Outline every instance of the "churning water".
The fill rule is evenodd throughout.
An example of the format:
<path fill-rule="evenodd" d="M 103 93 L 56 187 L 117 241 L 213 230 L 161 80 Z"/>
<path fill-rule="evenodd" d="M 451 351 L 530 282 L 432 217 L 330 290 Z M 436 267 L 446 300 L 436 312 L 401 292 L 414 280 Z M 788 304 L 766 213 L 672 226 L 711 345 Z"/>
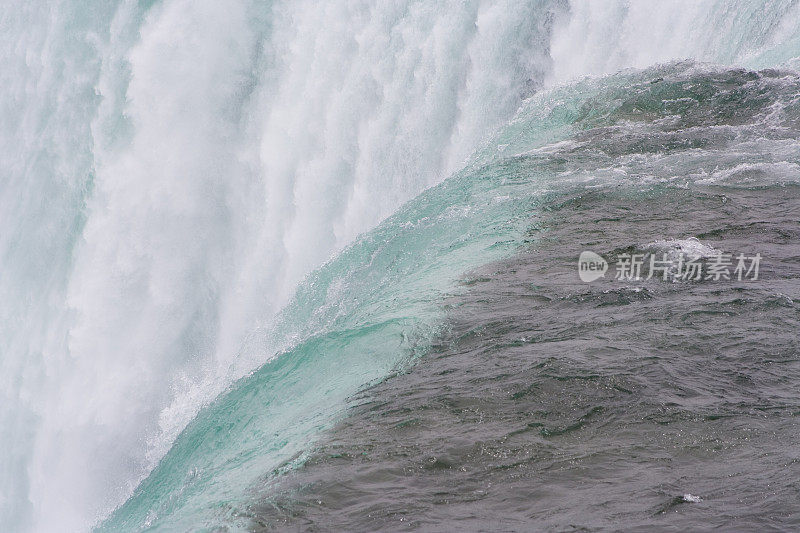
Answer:
<path fill-rule="evenodd" d="M 800 4 L 793 2 L 394 2 L 390 3 L 175 0 L 9 2 L 0 18 L 0 528 L 7 531 L 367 530 L 794 529 L 800 527 L 800 344 L 800 73 Z M 613 279 L 613 272 L 588 285 L 578 279 L 577 256 L 586 249 L 610 257 L 653 251 L 761 255 L 758 280 Z"/>

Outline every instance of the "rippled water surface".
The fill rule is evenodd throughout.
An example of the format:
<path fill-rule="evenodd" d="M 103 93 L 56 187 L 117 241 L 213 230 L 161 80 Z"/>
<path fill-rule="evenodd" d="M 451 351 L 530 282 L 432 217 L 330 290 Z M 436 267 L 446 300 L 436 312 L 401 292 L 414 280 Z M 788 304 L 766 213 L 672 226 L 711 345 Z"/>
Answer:
<path fill-rule="evenodd" d="M 635 199 L 617 190 L 578 190 L 564 197 L 541 222 L 534 247 L 514 259 L 489 266 L 464 281 L 470 291 L 448 303 L 451 330 L 419 365 L 359 394 L 348 417 L 333 430 L 309 460 L 260 505 L 255 528 L 328 529 L 518 530 L 531 527 L 551 530 L 712 529 L 784 530 L 800 527 L 800 344 L 800 282 L 800 187 L 790 186 L 749 190 L 714 187 L 688 190 L 657 186 Z M 670 236 L 693 236 L 720 250 L 763 254 L 759 280 L 682 282 L 657 280 L 625 282 L 608 279 L 585 285 L 577 279 L 576 257 L 583 248 L 609 254 Z"/>
<path fill-rule="evenodd" d="M 492 180 L 519 181 L 543 169 L 559 178 L 542 208 L 531 212 L 526 244 L 515 257 L 482 267 L 460 281 L 466 291 L 443 302 L 448 327 L 427 357 L 352 398 L 348 413 L 286 477 L 265 478 L 249 514 L 253 530 L 550 530 L 554 531 L 653 530 L 789 530 L 800 528 L 800 341 L 800 188 L 796 183 L 795 81 L 774 72 L 723 71 L 664 81 L 660 76 L 581 109 L 587 127 L 566 142 L 513 159 L 494 171 Z M 634 253 L 761 254 L 759 279 L 683 281 L 672 279 L 614 280 L 614 264 L 603 279 L 585 284 L 577 278 L 577 257 L 585 249 L 609 258 Z M 612 126 L 604 113 L 608 100 L 614 103 Z"/>

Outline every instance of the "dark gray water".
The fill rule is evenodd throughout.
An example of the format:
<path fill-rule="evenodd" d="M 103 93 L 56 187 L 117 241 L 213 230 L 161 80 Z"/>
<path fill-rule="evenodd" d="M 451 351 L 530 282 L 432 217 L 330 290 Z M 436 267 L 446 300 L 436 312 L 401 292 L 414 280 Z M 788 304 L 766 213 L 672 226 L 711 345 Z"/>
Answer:
<path fill-rule="evenodd" d="M 800 182 L 800 0 L 633 1 L 615 0 L 298 1 L 294 0 L 4 0 L 0 12 L 0 533 L 289 531 L 664 529 L 800 529 L 796 521 L 797 189 Z M 665 280 L 614 281 L 615 261 L 603 281 L 579 282 L 576 261 L 584 250 L 604 255 L 700 253 L 699 264 L 711 269 L 716 251 L 764 258 L 758 281 L 683 281 L 670 270 Z"/>
<path fill-rule="evenodd" d="M 408 530 L 437 531 L 649 531 L 720 530 L 783 531 L 800 529 L 800 197 L 800 187 L 783 179 L 794 161 L 776 148 L 797 139 L 796 120 L 790 116 L 777 127 L 766 127 L 779 84 L 790 102 L 796 102 L 797 86 L 778 81 L 778 74 L 734 71 L 646 90 L 615 107 L 632 121 L 613 127 L 589 128 L 564 149 L 519 158 L 507 165 L 509 179 L 533 169 L 550 168 L 559 175 L 622 173 L 618 184 L 579 183 L 553 192 L 545 210 L 531 214 L 529 247 L 512 259 L 484 267 L 463 280 L 466 292 L 445 302 L 449 327 L 432 352 L 411 367 L 353 397 L 349 415 L 324 437 L 301 467 L 262 486 L 251 514 L 253 530 L 339 531 Z M 585 249 L 609 258 L 632 253 L 709 251 L 762 256 L 758 280 L 614 280 L 614 264 L 603 279 L 585 284 L 578 279 L 577 257 Z"/>
<path fill-rule="evenodd" d="M 259 509 L 259 524 L 265 528 L 304 530 L 618 530 L 788 530 L 800 528 L 800 354 L 799 331 L 800 187 L 739 190 L 714 187 L 703 190 L 655 189 L 636 201 L 614 191 L 576 191 L 552 209 L 539 245 L 514 260 L 490 266 L 467 281 L 471 290 L 462 298 L 449 302 L 452 329 L 435 351 L 409 371 L 363 392 L 349 416 L 332 432 L 302 469 L 285 479 Z M 682 282 L 654 280 L 637 283 L 608 280 L 584 284 L 577 279 L 576 256 L 585 248 L 607 252 L 663 238 L 665 222 L 673 235 L 693 235 L 721 250 L 765 254 L 759 280 Z M 701 497 L 701 502 L 685 502 L 684 493 Z"/>

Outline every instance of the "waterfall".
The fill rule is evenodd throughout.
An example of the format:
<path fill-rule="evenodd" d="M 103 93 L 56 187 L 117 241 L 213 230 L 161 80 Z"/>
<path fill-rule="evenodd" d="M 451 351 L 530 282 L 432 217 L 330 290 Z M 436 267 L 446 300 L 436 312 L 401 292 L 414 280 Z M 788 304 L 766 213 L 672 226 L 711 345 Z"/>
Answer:
<path fill-rule="evenodd" d="M 338 2 L 230 0 L 120 0 L 89 4 L 78 0 L 7 1 L 0 22 L 0 325 L 0 524 L 4 530 L 75 531 L 89 528 L 127 500 L 197 413 L 231 385 L 289 346 L 265 340 L 252 349 L 254 335 L 270 328 L 306 277 L 417 195 L 459 171 L 534 93 L 578 78 L 684 58 L 757 67 L 781 64 L 797 55 L 800 18 L 796 2 L 569 2 L 562 1 Z"/>

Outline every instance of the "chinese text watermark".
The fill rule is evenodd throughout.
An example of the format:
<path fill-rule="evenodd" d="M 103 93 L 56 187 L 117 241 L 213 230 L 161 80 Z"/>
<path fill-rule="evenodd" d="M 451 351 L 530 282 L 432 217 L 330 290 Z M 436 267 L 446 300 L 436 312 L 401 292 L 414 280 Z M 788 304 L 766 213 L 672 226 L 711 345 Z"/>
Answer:
<path fill-rule="evenodd" d="M 760 253 L 750 256 L 740 253 L 736 255 L 722 252 L 706 256 L 693 255 L 682 252 L 678 253 L 653 253 L 641 253 L 619 254 L 615 257 L 613 273 L 616 280 L 633 282 L 654 279 L 683 281 L 758 280 L 761 260 Z M 580 254 L 578 262 L 579 278 L 585 282 L 590 282 L 605 276 L 609 268 L 609 262 L 597 253 L 589 251 L 585 251 Z"/>

